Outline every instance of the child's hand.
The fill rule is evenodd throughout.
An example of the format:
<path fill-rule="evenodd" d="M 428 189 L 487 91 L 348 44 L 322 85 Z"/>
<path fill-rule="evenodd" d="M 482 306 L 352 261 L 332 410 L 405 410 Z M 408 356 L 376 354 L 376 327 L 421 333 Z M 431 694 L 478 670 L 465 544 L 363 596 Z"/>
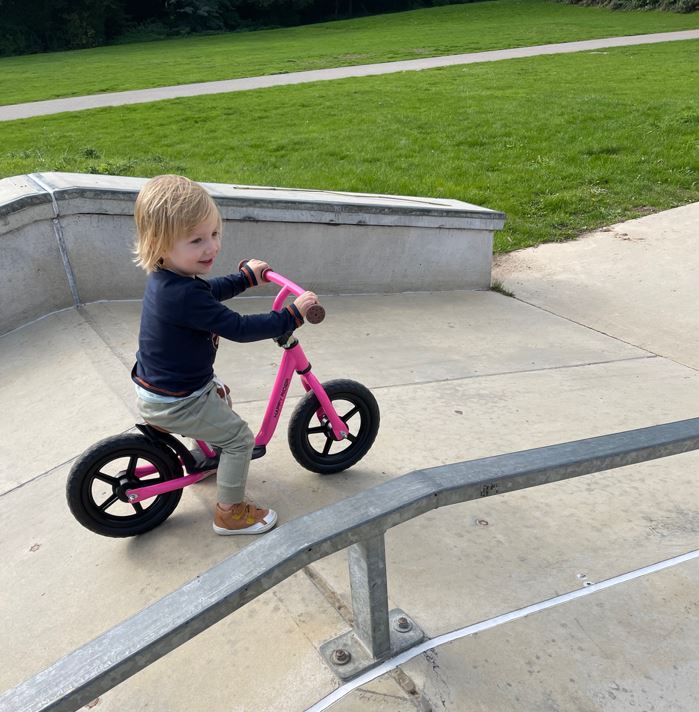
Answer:
<path fill-rule="evenodd" d="M 304 319 L 309 308 L 319 302 L 316 294 L 310 291 L 306 291 L 294 300 L 294 304 L 301 314 Z"/>
<path fill-rule="evenodd" d="M 258 285 L 263 283 L 262 275 L 265 270 L 270 269 L 270 267 L 268 263 L 264 261 L 256 259 L 251 259 L 247 261 L 247 265 L 253 272 Z"/>

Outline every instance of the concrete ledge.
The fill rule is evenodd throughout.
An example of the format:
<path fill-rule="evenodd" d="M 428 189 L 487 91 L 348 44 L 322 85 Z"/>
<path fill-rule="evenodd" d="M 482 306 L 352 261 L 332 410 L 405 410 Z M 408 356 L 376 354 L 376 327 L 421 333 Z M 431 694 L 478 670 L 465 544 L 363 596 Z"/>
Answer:
<path fill-rule="evenodd" d="M 49 219 L 53 217 L 51 196 L 26 176 L 18 176 L 0 180 L 0 236 L 17 228 L 22 227 L 36 221 Z"/>
<path fill-rule="evenodd" d="M 220 206 L 227 236 L 215 275 L 233 272 L 241 258 L 256 256 L 268 259 L 278 271 L 288 274 L 305 286 L 322 293 L 388 292 L 489 288 L 493 234 L 504 226 L 504 214 L 456 200 L 213 184 L 204 184 Z M 146 179 L 61 173 L 43 173 L 0 180 L 0 248 L 4 278 L 0 282 L 0 334 L 52 311 L 97 300 L 141 298 L 146 275 L 132 263 L 131 251 L 134 238 L 133 205 L 137 194 Z"/>

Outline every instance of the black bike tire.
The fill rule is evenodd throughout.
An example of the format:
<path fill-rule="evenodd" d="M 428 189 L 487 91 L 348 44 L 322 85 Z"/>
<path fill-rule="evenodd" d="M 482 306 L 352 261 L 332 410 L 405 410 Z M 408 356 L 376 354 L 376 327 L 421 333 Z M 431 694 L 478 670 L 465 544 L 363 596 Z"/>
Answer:
<path fill-rule="evenodd" d="M 66 483 L 66 497 L 70 511 L 78 522 L 94 533 L 110 537 L 131 537 L 150 531 L 165 521 L 176 508 L 181 498 L 182 490 L 178 489 L 158 496 L 139 516 L 137 512 L 130 517 L 111 517 L 99 513 L 91 496 L 91 488 L 95 473 L 112 460 L 138 454 L 155 466 L 163 481 L 182 476 L 182 467 L 174 453 L 167 448 L 152 442 L 141 434 L 124 434 L 107 438 L 95 444 L 82 454 L 73 464 Z"/>
<path fill-rule="evenodd" d="M 380 420 L 379 408 L 375 398 L 369 389 L 357 382 L 347 379 L 335 379 L 322 384 L 331 401 L 336 400 L 347 400 L 351 402 L 360 402 L 367 417 L 366 429 L 361 433 L 361 441 L 357 444 L 353 444 L 341 453 L 334 455 L 324 456 L 316 451 L 309 443 L 306 431 L 320 405 L 313 391 L 309 391 L 296 406 L 290 418 L 288 429 L 288 442 L 292 454 L 299 464 L 309 470 L 323 475 L 334 474 L 350 468 L 365 456 L 373 444 L 378 431 Z"/>

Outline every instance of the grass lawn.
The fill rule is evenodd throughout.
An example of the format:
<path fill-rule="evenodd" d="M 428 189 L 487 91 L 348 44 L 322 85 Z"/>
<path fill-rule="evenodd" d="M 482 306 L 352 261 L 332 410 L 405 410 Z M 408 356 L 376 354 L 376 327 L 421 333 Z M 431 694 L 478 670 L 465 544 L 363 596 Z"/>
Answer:
<path fill-rule="evenodd" d="M 349 65 L 369 63 L 614 36 L 699 28 L 699 13 L 683 14 L 655 11 L 612 11 L 600 8 L 576 6 L 547 0 L 491 0 L 472 4 L 456 5 L 286 29 L 178 39 L 0 59 L 0 105 L 62 97 Z"/>
<path fill-rule="evenodd" d="M 584 231 L 627 218 L 699 200 L 698 167 L 699 108 L 697 104 L 699 40 L 526 59 L 277 88 L 56 115 L 0 124 L 0 176 L 52 170 L 148 176 L 177 171 L 201 181 L 327 189 L 456 198 L 507 212 L 507 227 L 497 238 L 496 249 L 501 251 L 574 236 Z"/>

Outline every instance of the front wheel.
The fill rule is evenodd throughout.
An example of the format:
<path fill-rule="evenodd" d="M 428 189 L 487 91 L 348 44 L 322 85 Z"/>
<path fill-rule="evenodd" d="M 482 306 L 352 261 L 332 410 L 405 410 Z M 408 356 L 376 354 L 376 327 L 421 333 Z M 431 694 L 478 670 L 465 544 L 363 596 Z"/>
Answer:
<path fill-rule="evenodd" d="M 378 431 L 380 418 L 379 407 L 372 393 L 362 384 L 346 379 L 338 379 L 322 384 L 340 419 L 346 424 L 348 431 L 347 439 L 336 441 L 329 421 L 313 391 L 309 391 L 297 405 L 290 419 L 288 430 L 289 445 L 294 458 L 305 468 L 321 474 L 333 474 L 344 470 L 356 464 L 370 450 Z"/>
<path fill-rule="evenodd" d="M 180 501 L 182 489 L 171 491 L 140 502 L 130 503 L 125 494 L 127 490 L 154 484 L 182 476 L 182 468 L 174 453 L 138 434 L 126 434 L 108 438 L 94 445 L 76 460 L 68 476 L 66 494 L 69 507 L 76 519 L 88 529 L 100 535 L 114 537 L 126 537 L 141 534 L 154 528 L 167 519 Z"/>

